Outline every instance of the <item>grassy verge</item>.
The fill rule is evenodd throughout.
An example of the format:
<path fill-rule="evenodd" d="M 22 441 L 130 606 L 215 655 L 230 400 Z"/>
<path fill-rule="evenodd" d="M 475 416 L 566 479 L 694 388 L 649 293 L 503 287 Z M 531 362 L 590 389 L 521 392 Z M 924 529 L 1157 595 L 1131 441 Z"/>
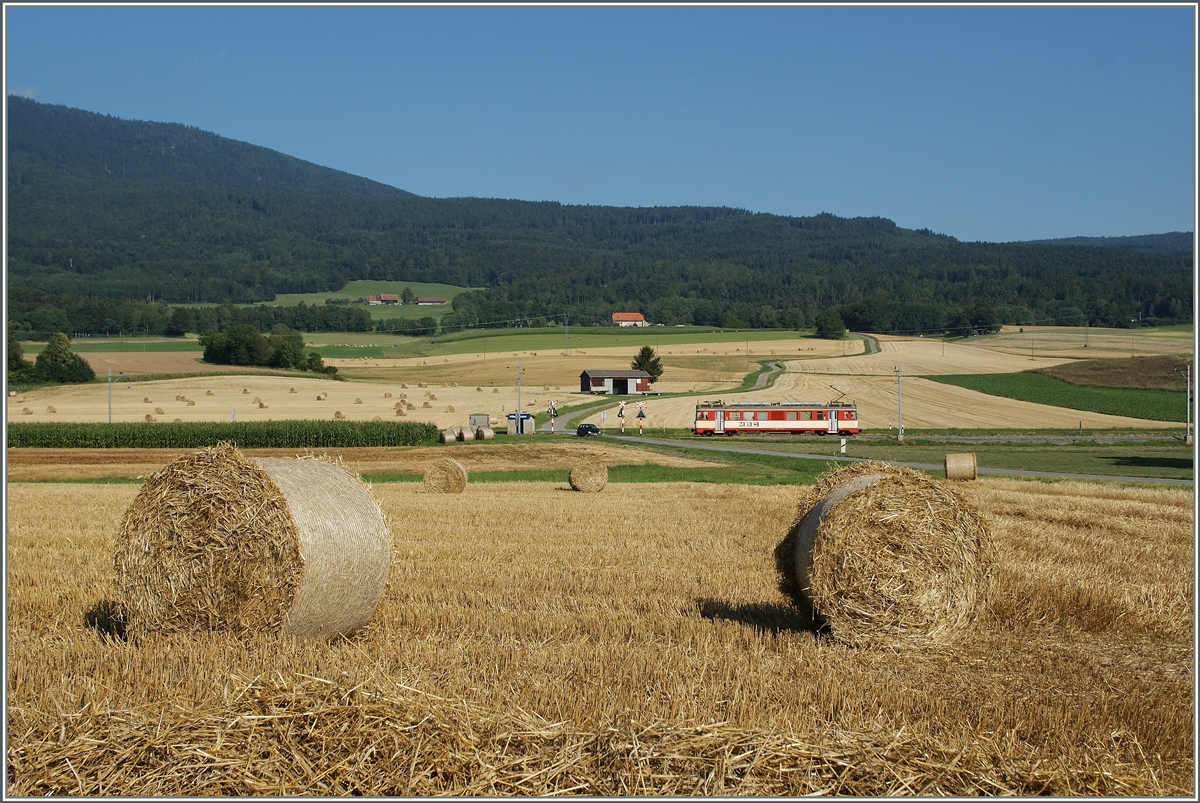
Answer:
<path fill-rule="evenodd" d="M 965 388 L 991 395 L 1071 409 L 1150 420 L 1184 422 L 1186 414 L 1185 393 L 1156 390 L 1140 390 L 1079 386 L 1038 373 L 1017 373 L 1013 374 L 946 375 L 922 377 L 929 380 Z"/>
<path fill-rule="evenodd" d="M 1192 449 L 1179 441 L 1160 441 L 1108 444 L 933 443 L 911 440 L 904 444 L 849 440 L 846 457 L 940 465 L 948 453 L 975 452 L 980 467 L 1020 470 L 1153 478 L 1193 479 L 1194 471 Z M 771 460 L 799 460 L 785 456 L 791 454 L 839 455 L 838 439 L 798 439 L 794 441 L 735 439 L 722 439 L 714 444 L 735 446 L 779 452 L 780 458 L 720 453 L 721 457 L 744 461 Z M 662 447 L 674 454 L 682 453 L 701 459 L 712 459 L 714 452 L 682 447 Z M 687 443 L 686 438 L 680 438 L 681 445 Z"/>

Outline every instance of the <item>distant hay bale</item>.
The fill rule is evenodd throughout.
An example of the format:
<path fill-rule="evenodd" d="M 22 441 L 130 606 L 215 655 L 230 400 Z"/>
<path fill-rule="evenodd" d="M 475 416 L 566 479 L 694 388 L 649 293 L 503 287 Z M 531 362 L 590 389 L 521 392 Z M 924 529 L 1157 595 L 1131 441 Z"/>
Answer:
<path fill-rule="evenodd" d="M 451 382 L 450 385 L 452 387 L 457 387 L 459 383 L 455 382 Z"/>
<path fill-rule="evenodd" d="M 544 391 L 548 391 L 550 390 L 550 386 L 546 385 L 543 387 Z"/>
<path fill-rule="evenodd" d="M 944 469 L 946 480 L 965 480 L 972 481 L 977 479 L 977 462 L 975 453 L 959 453 L 957 454 L 946 454 L 944 461 Z"/>
<path fill-rule="evenodd" d="M 243 395 L 249 395 L 251 391 L 250 390 L 249 388 L 243 388 L 243 392 L 242 390 Z"/>
<path fill-rule="evenodd" d="M 416 409 L 415 405 L 411 403 L 407 403 L 406 405 L 406 409 L 409 410 L 414 410 Z"/>
<path fill-rule="evenodd" d="M 476 389 L 477 392 L 482 392 L 482 388 L 481 386 L 477 386 Z"/>
<path fill-rule="evenodd" d="M 294 394 L 298 393 L 297 389 L 294 387 L 289 388 L 289 394 Z"/>
<path fill-rule="evenodd" d="M 447 405 L 449 406 L 446 407 L 446 412 L 451 413 L 455 412 L 455 408 L 452 406 Z"/>
<path fill-rule="evenodd" d="M 188 399 L 190 400 L 187 400 L 186 405 L 190 407 L 196 405 L 196 401 Z"/>
<path fill-rule="evenodd" d="M 390 561 L 390 541 L 382 512 L 366 486 L 342 466 L 319 459 L 247 458 L 225 443 L 177 458 L 148 479 L 126 511 L 119 529 L 113 559 L 119 591 L 131 635 L 199 630 L 242 632 L 273 631 L 305 637 L 331 637 L 351 632 L 368 622 L 384 590 Z"/>
<path fill-rule="evenodd" d="M 52 414 L 57 412 L 55 407 L 51 405 L 47 407 L 46 412 Z"/>
<path fill-rule="evenodd" d="M 442 458 L 433 462 L 426 471 L 423 478 L 423 485 L 426 492 L 431 493 L 462 493 L 465 489 L 468 479 L 466 470 L 459 462 L 450 458 Z"/>
<path fill-rule="evenodd" d="M 363 403 L 361 399 L 356 397 L 353 404 L 357 404 L 361 405 Z"/>
<path fill-rule="evenodd" d="M 606 464 L 596 458 L 586 458 L 574 464 L 569 473 L 569 483 L 571 488 L 577 491 L 591 493 L 600 492 L 607 485 L 608 473 Z"/>
<path fill-rule="evenodd" d="M 206 390 L 206 394 L 207 396 L 211 396 L 215 395 L 214 391 L 210 390 Z"/>
<path fill-rule="evenodd" d="M 430 394 L 428 397 L 430 401 L 436 401 L 438 397 L 434 394 Z"/>
<path fill-rule="evenodd" d="M 384 399 L 392 397 L 392 393 L 386 391 L 383 395 Z"/>
<path fill-rule="evenodd" d="M 260 401 L 257 405 L 259 409 L 266 409 L 270 406 L 266 403 Z"/>
<path fill-rule="evenodd" d="M 774 551 L 780 589 L 817 621 L 823 621 L 835 639 L 855 646 L 939 644 L 960 638 L 974 629 L 991 593 L 996 557 L 988 526 L 960 495 L 919 471 L 877 462 L 860 462 L 826 473 L 805 495 L 789 533 Z"/>
<path fill-rule="evenodd" d="M 17 393 L 16 391 L 9 391 L 8 395 L 10 396 L 8 397 L 16 397 Z"/>
<path fill-rule="evenodd" d="M 400 384 L 401 389 L 407 389 L 408 387 L 406 383 L 401 383 L 401 386 Z"/>
<path fill-rule="evenodd" d="M 160 407 L 156 407 L 154 410 L 155 414 L 160 415 L 164 414 L 164 410 Z"/>
<path fill-rule="evenodd" d="M 419 388 L 424 388 L 428 387 L 427 383 L 423 382 L 419 382 L 418 385 Z"/>
<path fill-rule="evenodd" d="M 474 431 L 469 427 L 464 427 L 459 430 L 457 434 L 457 439 L 462 442 L 471 442 L 476 439 Z"/>
<path fill-rule="evenodd" d="M 33 411 L 28 407 L 24 407 L 22 410 L 22 415 L 32 415 Z"/>
<path fill-rule="evenodd" d="M 144 418 L 145 422 L 155 422 L 157 419 L 151 414 L 146 414 Z"/>
<path fill-rule="evenodd" d="M 152 398 L 147 396 L 148 397 L 144 397 L 143 402 L 144 403 L 153 403 L 153 402 Z"/>
<path fill-rule="evenodd" d="M 343 412 L 339 410 L 334 412 L 334 419 L 339 420 L 344 420 L 345 416 Z"/>
<path fill-rule="evenodd" d="M 260 397 L 255 396 L 252 402 L 254 404 L 260 404 L 262 400 L 261 399 Z"/>
<path fill-rule="evenodd" d="M 426 401 L 422 403 L 422 408 L 431 408 L 432 406 L 430 402 Z"/>
<path fill-rule="evenodd" d="M 182 419 L 180 418 L 176 418 L 172 421 L 175 423 L 182 423 Z"/>
<path fill-rule="evenodd" d="M 316 400 L 321 401 L 325 400 L 327 396 L 327 395 L 324 391 L 316 396 Z"/>
<path fill-rule="evenodd" d="M 395 416 L 406 416 L 406 410 L 402 408 L 397 407 L 395 411 Z"/>
<path fill-rule="evenodd" d="M 488 427 L 481 427 L 476 430 L 475 436 L 477 440 L 489 441 L 495 439 L 495 434 L 489 425 Z"/>
<path fill-rule="evenodd" d="M 498 387 L 494 387 L 492 391 L 495 395 L 496 394 L 500 393 L 500 389 Z"/>
<path fill-rule="evenodd" d="M 176 395 L 175 398 L 176 401 L 186 401 L 186 397 L 182 395 Z"/>
<path fill-rule="evenodd" d="M 375 415 L 372 419 L 372 421 L 382 421 L 381 416 L 377 415 Z"/>
<path fill-rule="evenodd" d="M 394 404 L 394 408 L 397 409 L 402 409 L 405 407 L 405 403 L 403 401 L 399 401 Z"/>

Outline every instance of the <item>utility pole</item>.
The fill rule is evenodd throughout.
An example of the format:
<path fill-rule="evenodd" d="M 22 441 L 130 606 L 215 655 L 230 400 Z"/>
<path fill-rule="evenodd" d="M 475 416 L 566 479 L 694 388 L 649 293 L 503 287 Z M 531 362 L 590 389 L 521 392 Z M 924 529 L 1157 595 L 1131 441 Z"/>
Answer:
<path fill-rule="evenodd" d="M 1190 398 L 1190 363 L 1186 367 L 1186 373 L 1176 368 L 1175 371 L 1185 376 L 1186 386 L 1186 401 L 1187 407 L 1186 418 L 1185 443 L 1189 446 L 1193 444 L 1190 423 L 1190 416 L 1192 404 Z"/>
<path fill-rule="evenodd" d="M 111 415 L 111 391 L 112 379 L 111 366 L 108 366 L 107 373 L 107 385 L 108 407 L 108 423 L 112 424 Z"/>
<path fill-rule="evenodd" d="M 517 385 L 517 401 L 515 419 L 515 424 L 516 434 L 525 434 L 523 424 L 521 417 L 522 413 L 521 400 L 521 381 L 523 373 L 520 362 L 518 360 Z"/>
<path fill-rule="evenodd" d="M 564 352 L 566 356 L 569 356 L 569 340 L 568 317 L 568 313 L 564 310 Z"/>
<path fill-rule="evenodd" d="M 903 443 L 902 401 L 901 384 L 902 371 L 900 366 L 896 366 L 895 371 L 897 378 L 898 410 L 898 443 Z"/>

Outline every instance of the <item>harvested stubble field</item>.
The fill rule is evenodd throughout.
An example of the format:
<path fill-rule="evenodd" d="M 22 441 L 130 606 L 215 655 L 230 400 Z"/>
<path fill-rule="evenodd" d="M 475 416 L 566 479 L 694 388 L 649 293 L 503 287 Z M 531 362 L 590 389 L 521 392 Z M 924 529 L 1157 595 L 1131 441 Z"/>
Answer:
<path fill-rule="evenodd" d="M 962 644 L 925 651 L 854 650 L 815 633 L 776 588 L 771 550 L 789 526 L 802 490 L 776 487 L 609 484 L 601 494 L 571 493 L 563 483 L 469 486 L 453 505 L 413 484 L 376 485 L 373 489 L 392 525 L 392 566 L 387 591 L 371 625 L 353 638 L 330 642 L 208 634 L 152 637 L 139 644 L 103 640 L 84 623 L 85 613 L 112 594 L 109 540 L 138 487 L 127 485 L 10 485 L 8 552 L 8 794 L 81 794 L 683 794 L 1193 794 L 1192 492 L 1080 484 L 983 480 L 960 488 L 992 525 L 999 552 L 999 589 L 977 635 Z"/>

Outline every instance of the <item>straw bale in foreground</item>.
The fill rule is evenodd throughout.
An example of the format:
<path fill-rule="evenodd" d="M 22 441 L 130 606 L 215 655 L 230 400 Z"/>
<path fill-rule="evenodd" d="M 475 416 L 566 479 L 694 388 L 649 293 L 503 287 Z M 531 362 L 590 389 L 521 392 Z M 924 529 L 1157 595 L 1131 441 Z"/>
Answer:
<path fill-rule="evenodd" d="M 457 440 L 457 434 L 452 427 L 442 431 L 439 433 L 439 442 L 444 444 L 453 442 Z"/>
<path fill-rule="evenodd" d="M 591 493 L 600 492 L 607 485 L 608 473 L 606 464 L 596 458 L 586 458 L 577 462 L 571 469 L 569 475 L 569 484 L 573 490 Z"/>
<path fill-rule="evenodd" d="M 475 440 L 475 432 L 469 427 L 462 427 L 457 434 L 457 440 L 464 442 L 470 442 Z"/>
<path fill-rule="evenodd" d="M 321 637 L 347 633 L 367 623 L 384 591 L 390 559 L 390 541 L 382 512 L 374 498 L 357 477 L 338 464 L 317 459 L 246 458 L 231 445 L 224 443 L 179 457 L 149 478 L 124 514 L 118 533 L 113 557 L 120 596 L 132 635 L 193 630 L 276 631 L 299 636 Z"/>
<path fill-rule="evenodd" d="M 464 491 L 467 484 L 467 473 L 464 467 L 457 461 L 450 458 L 440 458 L 432 463 L 425 473 L 423 479 L 424 490 L 429 493 L 460 493 Z"/>
<path fill-rule="evenodd" d="M 987 525 L 961 496 L 919 471 L 877 462 L 859 462 L 827 473 L 811 488 L 799 506 L 793 526 L 774 552 L 781 590 L 814 617 L 825 622 L 835 639 L 854 645 L 893 645 L 948 642 L 973 630 L 990 596 L 996 556 Z"/>
<path fill-rule="evenodd" d="M 488 427 L 481 427 L 476 430 L 475 436 L 477 440 L 489 441 L 495 439 L 495 433 L 489 425 Z"/>

